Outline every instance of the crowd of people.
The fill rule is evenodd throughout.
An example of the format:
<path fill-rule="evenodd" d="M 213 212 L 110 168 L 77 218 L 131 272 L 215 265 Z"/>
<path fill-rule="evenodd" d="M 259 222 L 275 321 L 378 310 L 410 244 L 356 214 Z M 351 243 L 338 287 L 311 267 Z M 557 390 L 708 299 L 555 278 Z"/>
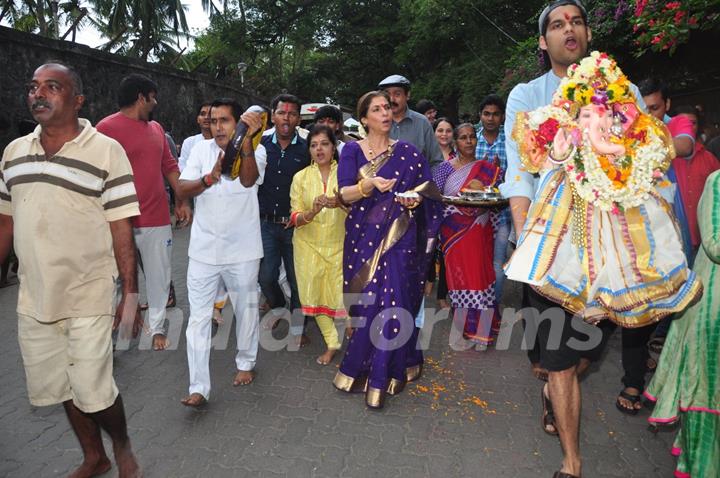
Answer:
<path fill-rule="evenodd" d="M 300 128 L 301 101 L 292 94 L 278 94 L 268 108 L 271 124 L 230 97 L 201 103 L 196 116 L 199 133 L 184 140 L 179 150 L 151 114 L 158 104 L 158 85 L 145 75 L 129 74 L 118 86 L 118 110 L 94 126 L 78 116 L 85 100 L 81 78 L 71 66 L 49 61 L 34 70 L 26 100 L 38 128 L 7 146 L 0 167 L 0 259 L 5 260 L 14 245 L 19 264 L 18 333 L 32 405 L 62 403 L 83 450 L 84 461 L 73 476 L 95 476 L 111 468 L 101 438 L 101 428 L 110 435 L 120 476 L 139 476 L 140 470 L 130 446 L 121 398 L 112 376 L 113 329 L 122 337 L 136 336 L 146 321 L 154 351 L 167 349 L 166 308 L 176 302 L 171 276 L 172 235 L 170 202 L 179 227 L 191 225 L 186 289 L 190 311 L 186 330 L 189 389 L 181 404 L 199 408 L 211 399 L 210 356 L 213 329 L 228 298 L 233 307 L 237 342 L 233 386 L 249 385 L 254 381 L 262 312 L 270 329 L 286 319 L 295 346 L 307 345 L 306 320 L 314 316 L 326 347 L 316 361 L 321 367 L 332 363 L 348 338 L 333 384 L 339 391 L 364 393 L 366 406 L 375 409 L 422 375 L 423 357 L 418 341 L 423 332 L 425 300 L 435 289 L 440 307 L 449 307 L 464 339 L 482 348 L 491 347 L 500 329 L 505 274 L 515 274 L 535 233 L 539 242 L 528 262 L 544 261 L 543 240 L 571 250 L 562 223 L 543 216 L 557 201 L 538 213 L 552 175 L 532 174 L 525 166 L 519 114 L 549 106 L 570 67 L 588 55 L 591 36 L 585 8 L 579 0 L 555 0 L 539 16 L 539 44 L 549 70 L 537 79 L 515 86 L 506 101 L 491 93 L 480 102 L 478 125 L 441 116 L 432 100 L 422 100 L 410 109 L 410 80 L 391 74 L 358 99 L 356 115 L 364 133 L 359 139 L 344 132 L 341 109 L 329 105 L 318 109 L 310 129 Z M 599 340 L 584 351 L 572 346 L 584 332 L 571 326 L 576 306 L 534 280 L 523 280 L 524 328 L 531 331 L 528 356 L 532 374 L 542 381 L 542 430 L 558 437 L 565 457 L 556 478 L 581 477 L 579 441 L 581 406 L 579 378 L 599 356 L 617 322 L 622 327 L 623 386 L 615 403 L 620 413 L 637 414 L 644 395 L 656 403 L 652 423 L 682 422 L 674 451 L 679 455 L 676 476 L 720 476 L 719 316 L 716 278 L 720 264 L 720 163 L 711 151 L 713 140 L 702 136 L 702 113 L 694 108 L 672 107 L 665 85 L 654 77 L 629 87 L 627 97 L 666 126 L 675 154 L 653 197 L 662 223 L 644 232 L 653 248 L 652 233 L 662 231 L 676 242 L 685 290 L 675 289 L 671 306 L 645 295 L 647 308 L 661 309 L 650 323 L 633 322 L 620 314 L 590 327 Z M 498 188 L 506 199 L 496 206 L 476 207 L 442 202 L 465 191 Z M 241 122 L 247 127 L 237 153 L 240 161 L 235 179 L 222 173 L 225 154 Z M 563 307 L 559 346 L 542 312 Z M 658 270 L 658 283 L 670 283 L 652 251 L 639 251 L 648 269 Z M 137 264 L 145 274 L 147 305 L 138 303 Z M 560 152 L 558 136 L 550 160 L 576 154 Z M 572 259 L 549 267 L 573 269 Z M 654 380 L 646 387 L 646 373 L 655 370 Z M 630 248 L 639 231 L 621 247 Z M 515 243 L 521 252 L 511 261 Z M 633 280 L 645 273 L 633 268 Z"/>

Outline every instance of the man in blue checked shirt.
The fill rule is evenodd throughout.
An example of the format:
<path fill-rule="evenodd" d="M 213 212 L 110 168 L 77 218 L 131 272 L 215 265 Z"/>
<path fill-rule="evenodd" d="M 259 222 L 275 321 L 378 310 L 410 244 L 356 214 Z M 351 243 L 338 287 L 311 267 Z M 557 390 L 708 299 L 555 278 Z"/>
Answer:
<path fill-rule="evenodd" d="M 505 133 L 502 127 L 505 119 L 505 103 L 501 97 L 495 94 L 490 94 L 483 99 L 479 107 L 481 126 L 477 133 L 477 139 L 476 158 L 494 163 L 503 171 L 500 175 L 504 175 L 507 165 L 505 146 Z M 496 302 L 500 304 L 505 276 L 503 266 L 507 258 L 507 248 L 511 225 L 510 211 L 508 207 L 499 212 L 496 218 L 497 222 L 495 229 L 493 263 L 496 279 L 495 286 Z"/>

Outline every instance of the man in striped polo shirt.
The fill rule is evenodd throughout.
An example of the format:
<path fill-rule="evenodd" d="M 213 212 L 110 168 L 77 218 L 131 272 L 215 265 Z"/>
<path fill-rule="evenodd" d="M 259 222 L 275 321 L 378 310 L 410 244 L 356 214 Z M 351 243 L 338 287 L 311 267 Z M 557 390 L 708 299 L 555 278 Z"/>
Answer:
<path fill-rule="evenodd" d="M 37 407 L 62 403 L 83 451 L 84 461 L 71 476 L 93 476 L 106 472 L 111 466 L 101 439 L 101 427 L 112 437 L 114 454 L 120 477 L 140 477 L 140 471 L 130 446 L 122 401 L 112 375 L 113 364 L 111 330 L 119 327 L 121 336 L 137 335 L 142 324 L 137 305 L 137 271 L 131 218 L 140 214 L 130 164 L 121 146 L 115 141 L 97 132 L 87 120 L 77 118 L 84 101 L 81 78 L 70 68 L 55 62 L 44 64 L 37 69 L 29 86 L 27 100 L 32 115 L 39 125 L 33 133 L 15 140 L 5 149 L 0 166 L 0 263 L 4 260 L 13 242 L 19 259 L 18 336 L 25 369 L 30 402 Z M 119 274 L 123 284 L 122 297 L 113 321 L 114 278 Z"/>

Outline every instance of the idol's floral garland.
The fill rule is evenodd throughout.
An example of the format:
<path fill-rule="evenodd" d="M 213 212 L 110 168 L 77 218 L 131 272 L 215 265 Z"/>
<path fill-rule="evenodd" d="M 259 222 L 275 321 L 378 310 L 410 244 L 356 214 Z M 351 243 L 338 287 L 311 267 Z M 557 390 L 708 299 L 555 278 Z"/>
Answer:
<path fill-rule="evenodd" d="M 609 109 L 628 104 L 635 108 L 636 101 L 627 78 L 608 55 L 595 51 L 579 63 L 571 66 L 554 95 L 552 104 L 527 113 L 519 113 L 513 136 L 518 143 L 521 159 L 526 170 L 533 173 L 552 166 L 549 157 L 564 168 L 573 189 L 580 198 L 604 211 L 617 213 L 621 210 L 638 206 L 646 200 L 675 155 L 665 126 L 647 114 L 641 113 L 634 118 L 624 116 L 620 110 L 615 110 L 612 142 L 623 145 L 626 151 L 622 157 L 604 156 L 594 151 L 587 130 L 581 131 L 576 119 L 581 107 L 589 105 L 603 105 Z M 554 139 L 561 127 L 567 132 L 574 149 L 567 158 L 552 158 L 551 153 Z"/>
<path fill-rule="evenodd" d="M 667 167 L 668 147 L 661 137 L 655 133 L 653 126 L 643 142 L 636 140 L 627 149 L 626 156 L 614 161 L 606 156 L 598 155 L 593 149 L 587 138 L 587 132 L 584 133 L 584 138 L 574 157 L 562 164 L 576 193 L 584 200 L 602 210 L 617 214 L 620 210 L 637 207 L 647 200 L 657 181 L 663 177 L 663 172 Z"/>

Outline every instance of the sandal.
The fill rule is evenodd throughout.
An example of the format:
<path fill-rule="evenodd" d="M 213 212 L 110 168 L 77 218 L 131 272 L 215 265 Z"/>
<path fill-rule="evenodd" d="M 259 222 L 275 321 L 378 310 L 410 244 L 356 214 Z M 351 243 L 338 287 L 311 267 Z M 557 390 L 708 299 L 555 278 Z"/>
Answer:
<path fill-rule="evenodd" d="M 616 408 L 623 413 L 634 416 L 638 413 L 640 409 L 635 407 L 636 404 L 641 403 L 642 398 L 641 394 L 635 395 L 628 393 L 625 388 L 621 391 L 616 401 Z M 632 408 L 629 408 L 622 405 L 620 401 L 621 398 L 626 400 L 630 402 Z"/>
<path fill-rule="evenodd" d="M 545 387 L 541 388 L 541 394 L 543 410 L 541 419 L 541 423 L 543 431 L 548 434 L 552 436 L 557 436 L 558 434 L 557 428 L 555 424 L 555 420 L 554 413 L 551 400 L 546 396 L 544 391 Z"/>
<path fill-rule="evenodd" d="M 646 367 L 648 372 L 653 372 L 657 369 L 658 363 L 654 358 L 650 357 L 649 357 L 646 362 Z"/>
<path fill-rule="evenodd" d="M 578 476 L 563 472 L 559 471 L 558 471 L 554 473 L 553 478 L 579 478 Z"/>
<path fill-rule="evenodd" d="M 535 377 L 540 380 L 546 382 L 548 381 L 548 373 L 547 369 L 542 368 L 538 363 L 536 367 L 535 364 L 532 364 L 532 372 Z"/>
<path fill-rule="evenodd" d="M 657 354 L 661 354 L 665 341 L 666 337 L 655 337 L 649 341 L 647 346 L 649 351 Z"/>

